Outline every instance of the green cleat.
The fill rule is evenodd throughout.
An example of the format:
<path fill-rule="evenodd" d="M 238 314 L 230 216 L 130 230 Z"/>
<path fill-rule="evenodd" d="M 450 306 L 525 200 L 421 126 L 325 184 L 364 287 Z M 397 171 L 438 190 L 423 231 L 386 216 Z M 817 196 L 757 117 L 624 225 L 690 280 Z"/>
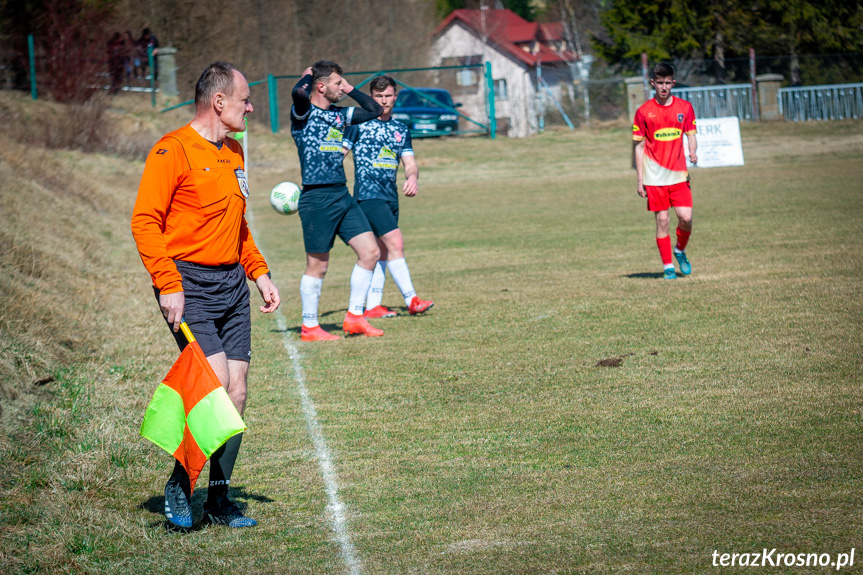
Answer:
<path fill-rule="evenodd" d="M 691 274 L 691 265 L 684 251 L 682 251 L 675 249 L 674 254 L 679 264 L 681 275 L 687 276 Z"/>

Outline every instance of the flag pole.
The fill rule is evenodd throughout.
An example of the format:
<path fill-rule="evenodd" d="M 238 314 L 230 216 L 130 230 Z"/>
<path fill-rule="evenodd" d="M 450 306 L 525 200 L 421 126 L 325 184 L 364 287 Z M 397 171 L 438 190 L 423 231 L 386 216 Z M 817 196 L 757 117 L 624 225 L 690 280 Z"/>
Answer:
<path fill-rule="evenodd" d="M 192 343 L 196 340 L 186 322 L 184 318 L 181 318 L 180 328 L 183 333 L 187 339 L 188 343 Z"/>

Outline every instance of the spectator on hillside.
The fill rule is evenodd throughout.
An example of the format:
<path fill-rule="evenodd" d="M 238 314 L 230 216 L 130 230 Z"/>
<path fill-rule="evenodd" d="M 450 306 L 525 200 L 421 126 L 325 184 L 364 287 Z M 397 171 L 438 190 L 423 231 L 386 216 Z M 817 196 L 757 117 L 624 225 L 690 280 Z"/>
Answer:
<path fill-rule="evenodd" d="M 127 30 L 124 35 L 124 59 L 126 82 L 128 83 L 137 76 L 137 70 L 140 66 L 140 62 L 137 53 L 137 43 L 133 36 L 131 31 Z"/>
<path fill-rule="evenodd" d="M 140 66 L 141 73 L 137 76 L 140 78 L 146 78 L 147 73 L 147 69 L 149 65 L 149 50 L 152 49 L 152 54 L 155 57 L 158 51 L 159 44 L 156 36 L 152 34 L 149 28 L 144 28 L 142 34 L 137 43 L 138 51 L 138 57 L 141 63 Z M 158 61 L 154 58 L 154 68 L 151 72 L 154 80 L 158 80 Z"/>

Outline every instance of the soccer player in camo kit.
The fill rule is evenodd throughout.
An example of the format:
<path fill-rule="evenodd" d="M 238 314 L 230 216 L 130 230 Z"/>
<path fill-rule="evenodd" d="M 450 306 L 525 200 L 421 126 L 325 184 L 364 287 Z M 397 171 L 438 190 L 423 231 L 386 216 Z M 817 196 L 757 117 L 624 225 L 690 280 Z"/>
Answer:
<path fill-rule="evenodd" d="M 351 86 L 342 76 L 342 68 L 334 62 L 319 61 L 304 71 L 303 76 L 292 91 L 291 129 L 298 151 L 301 166 L 303 189 L 299 199 L 298 210 L 302 225 L 307 264 L 300 286 L 303 316 L 301 334 L 302 341 L 334 340 L 340 338 L 323 330 L 318 321 L 318 305 L 324 276 L 328 268 L 329 254 L 337 235 L 354 250 L 358 258 L 351 275 L 349 305 L 343 324 L 344 333 L 380 337 L 384 332 L 370 325 L 364 316 L 365 302 L 380 253 L 369 223 L 353 197 L 348 192 L 343 164 L 342 141 L 346 127 L 377 118 L 384 110 L 373 99 Z M 335 106 L 347 94 L 363 107 Z"/>
<path fill-rule="evenodd" d="M 377 239 L 381 254 L 376 266 L 366 305 L 365 318 L 393 317 L 397 313 L 381 304 L 387 267 L 401 293 L 411 316 L 422 313 L 433 307 L 434 302 L 421 300 L 416 294 L 405 259 L 403 236 L 398 226 L 399 204 L 397 177 L 399 162 L 404 162 L 406 179 L 401 189 L 407 198 L 417 195 L 419 170 L 414 156 L 409 129 L 405 124 L 390 118 L 396 96 L 396 82 L 390 76 L 378 76 L 370 82 L 370 92 L 375 101 L 383 107 L 384 112 L 379 118 L 350 128 L 346 131 L 343 143 L 345 154 L 352 149 L 355 169 L 354 197 L 365 214 Z"/>
<path fill-rule="evenodd" d="M 691 274 L 691 266 L 685 251 L 692 229 L 693 202 L 683 145 L 683 134 L 687 134 L 689 159 L 693 164 L 697 164 L 696 124 L 694 110 L 689 102 L 672 96 L 671 90 L 675 83 L 673 66 L 661 62 L 653 68 L 653 77 L 650 82 L 655 90 L 655 97 L 641 106 L 635 114 L 633 129 L 638 196 L 647 199 L 647 210 L 655 213 L 656 227 L 656 241 L 664 267 L 664 279 L 675 279 L 676 275 L 672 258 L 672 249 L 669 234 L 669 208 L 673 207 L 678 220 L 676 233 L 677 241 L 673 253 L 678 262 L 681 275 Z"/>

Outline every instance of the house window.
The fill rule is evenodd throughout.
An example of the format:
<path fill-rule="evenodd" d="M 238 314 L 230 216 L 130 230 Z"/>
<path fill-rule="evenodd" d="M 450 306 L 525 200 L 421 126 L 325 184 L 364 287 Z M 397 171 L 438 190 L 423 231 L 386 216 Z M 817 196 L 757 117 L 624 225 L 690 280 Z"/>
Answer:
<path fill-rule="evenodd" d="M 456 82 L 458 86 L 472 86 L 476 85 L 477 81 L 477 75 L 474 70 L 468 69 L 459 70 L 456 74 Z"/>
<path fill-rule="evenodd" d="M 493 79 L 494 87 L 494 93 L 496 99 L 504 100 L 508 99 L 507 83 L 505 79 Z"/>

